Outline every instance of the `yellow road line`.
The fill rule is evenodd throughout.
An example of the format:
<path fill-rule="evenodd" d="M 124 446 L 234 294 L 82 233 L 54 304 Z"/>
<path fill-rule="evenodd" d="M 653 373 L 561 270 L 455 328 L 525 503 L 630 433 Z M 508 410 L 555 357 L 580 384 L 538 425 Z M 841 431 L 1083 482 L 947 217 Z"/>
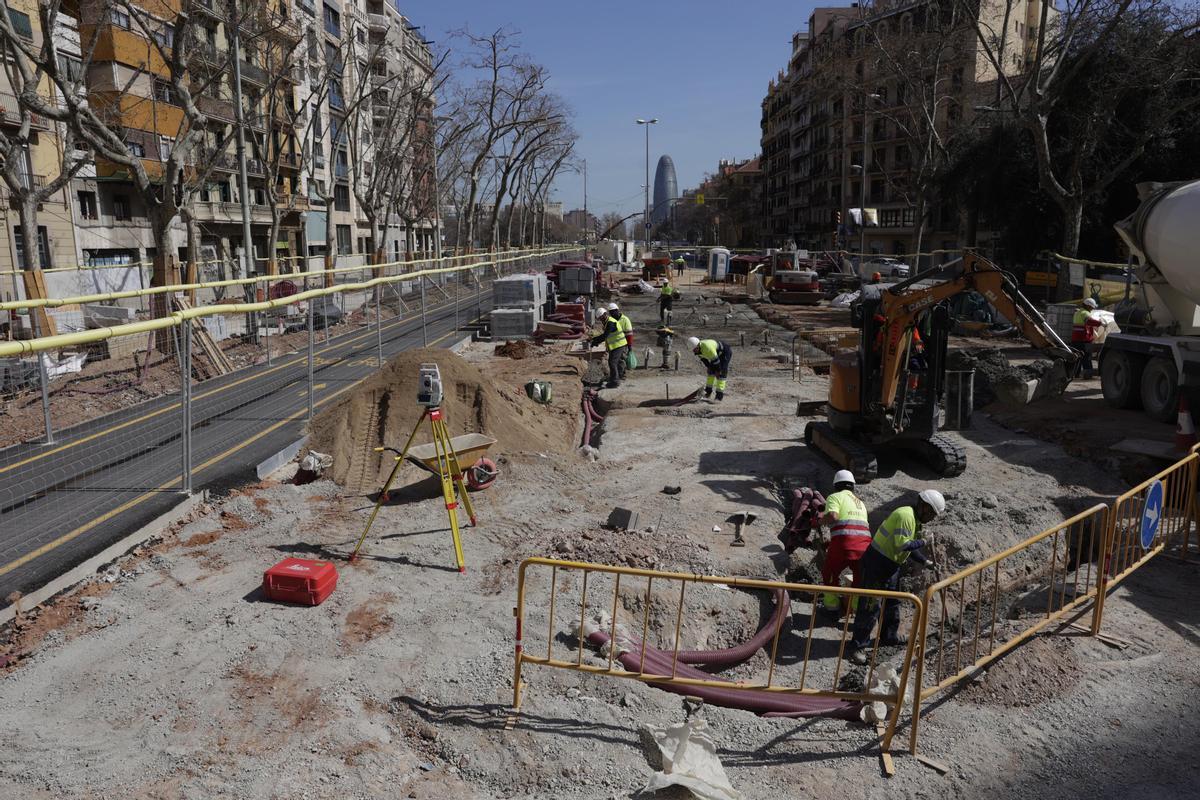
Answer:
<path fill-rule="evenodd" d="M 0 577 L 67 543 L 106 521 L 142 503 L 150 497 L 179 485 L 181 479 L 174 479 L 92 519 L 80 526 L 52 541 L 16 559 L 0 568 Z M 302 408 L 227 450 L 211 458 L 194 468 L 193 473 L 199 473 L 281 427 L 307 413 L 307 408 Z M 335 391 L 315 402 L 314 407 L 322 405 L 355 387 L 373 373 L 369 372 L 361 378 Z M 429 343 L 435 345 L 457 332 L 457 328 Z M 477 317 L 472 323 L 481 317 Z"/>
<path fill-rule="evenodd" d="M 31 456 L 23 460 L 0 468 L 0 474 L 19 468 L 110 434 L 180 408 L 180 404 L 176 402 L 157 410 L 112 426 L 106 429 Z M 247 382 L 269 375 L 283 368 L 307 361 L 307 355 L 290 361 L 281 363 L 266 370 L 249 375 L 225 385 L 202 393 L 193 398 L 193 402 L 221 393 Z M 373 329 L 369 328 L 364 332 L 349 340 L 335 344 L 331 343 L 315 353 L 323 353 L 335 348 L 354 343 L 374 334 Z M 410 320 L 403 318 L 398 318 L 386 324 L 393 326 Z M 447 302 L 433 308 L 433 311 L 441 310 L 452 303 Z"/>

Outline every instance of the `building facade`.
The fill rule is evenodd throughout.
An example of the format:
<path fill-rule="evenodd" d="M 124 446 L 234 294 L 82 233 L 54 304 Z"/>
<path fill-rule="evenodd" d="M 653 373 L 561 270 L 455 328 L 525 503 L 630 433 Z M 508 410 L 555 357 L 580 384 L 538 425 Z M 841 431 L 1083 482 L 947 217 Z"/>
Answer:
<path fill-rule="evenodd" d="M 890 254 L 957 248 L 961 223 L 958 210 L 939 201 L 929 178 L 937 166 L 922 154 L 935 151 L 971 125 L 975 106 L 986 103 L 995 90 L 998 73 L 976 40 L 974 20 L 959 17 L 963 8 L 924 1 L 815 8 L 805 30 L 794 35 L 787 69 L 770 82 L 762 111 L 763 170 L 767 188 L 765 215 L 773 244 L 813 249 L 842 249 Z M 1011 5 L 1004 70 L 1008 76 L 1021 74 L 1036 44 L 1041 0 L 1022 0 Z M 1004 4 L 984 1 L 976 11 L 991 30 L 1004 31 Z M 865 229 L 857 223 L 865 216 Z"/>

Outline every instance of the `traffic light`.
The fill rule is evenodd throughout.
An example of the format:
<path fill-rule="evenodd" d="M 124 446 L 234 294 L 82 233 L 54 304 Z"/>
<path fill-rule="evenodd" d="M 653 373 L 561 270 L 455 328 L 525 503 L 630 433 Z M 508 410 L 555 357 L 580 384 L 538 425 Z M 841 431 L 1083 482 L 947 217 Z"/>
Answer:
<path fill-rule="evenodd" d="M 842 214 L 840 210 L 835 210 L 833 213 L 833 221 L 835 226 L 840 227 L 842 223 Z"/>

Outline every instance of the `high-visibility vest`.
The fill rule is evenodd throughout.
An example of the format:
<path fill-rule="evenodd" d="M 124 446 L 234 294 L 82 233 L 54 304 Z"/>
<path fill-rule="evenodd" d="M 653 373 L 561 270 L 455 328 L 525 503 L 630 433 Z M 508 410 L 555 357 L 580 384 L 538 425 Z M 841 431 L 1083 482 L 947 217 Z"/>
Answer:
<path fill-rule="evenodd" d="M 830 536 L 871 536 L 869 525 L 868 514 L 865 504 L 850 490 L 844 490 L 833 493 L 826 498 L 826 511 L 834 513 L 837 517 L 837 521 L 830 526 Z"/>
<path fill-rule="evenodd" d="M 896 564 L 905 564 L 911 553 L 903 547 L 918 538 L 920 524 L 916 517 L 913 507 L 905 506 L 897 509 L 883 521 L 874 535 L 872 546 Z"/>
<path fill-rule="evenodd" d="M 674 289 L 670 284 L 666 284 L 661 287 L 660 294 L 663 297 L 669 297 L 674 294 Z"/>
<path fill-rule="evenodd" d="M 1072 329 L 1072 343 L 1086 343 L 1092 341 L 1094 337 L 1094 331 L 1088 329 L 1092 326 L 1088 326 L 1090 310 L 1084 308 L 1080 308 L 1073 314 Z"/>
<path fill-rule="evenodd" d="M 699 356 L 702 361 L 715 363 L 726 346 L 716 340 L 702 340 L 699 344 Z"/>
<path fill-rule="evenodd" d="M 627 333 L 631 333 L 633 329 L 632 322 L 628 315 L 627 316 L 623 312 L 617 320 L 619 326 L 622 332 Z"/>
<path fill-rule="evenodd" d="M 627 340 L 625 334 L 625 330 L 620 321 L 610 316 L 605 327 L 605 343 L 608 351 L 612 351 L 627 346 Z"/>

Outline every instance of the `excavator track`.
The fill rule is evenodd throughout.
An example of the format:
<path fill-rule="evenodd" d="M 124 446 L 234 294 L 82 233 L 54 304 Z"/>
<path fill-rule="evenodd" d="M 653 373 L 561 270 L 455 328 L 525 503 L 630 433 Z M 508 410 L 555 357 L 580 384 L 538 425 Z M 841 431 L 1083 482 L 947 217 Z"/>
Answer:
<path fill-rule="evenodd" d="M 809 422 L 805 430 L 805 443 L 819 450 L 835 463 L 838 467 L 850 470 L 859 482 L 866 483 L 878 476 L 878 463 L 873 451 L 856 440 L 840 435 L 826 422 Z"/>
<path fill-rule="evenodd" d="M 966 467 L 966 451 L 946 435 L 936 434 L 928 439 L 905 440 L 901 445 L 926 463 L 936 472 L 943 477 L 952 477 L 962 474 Z"/>

